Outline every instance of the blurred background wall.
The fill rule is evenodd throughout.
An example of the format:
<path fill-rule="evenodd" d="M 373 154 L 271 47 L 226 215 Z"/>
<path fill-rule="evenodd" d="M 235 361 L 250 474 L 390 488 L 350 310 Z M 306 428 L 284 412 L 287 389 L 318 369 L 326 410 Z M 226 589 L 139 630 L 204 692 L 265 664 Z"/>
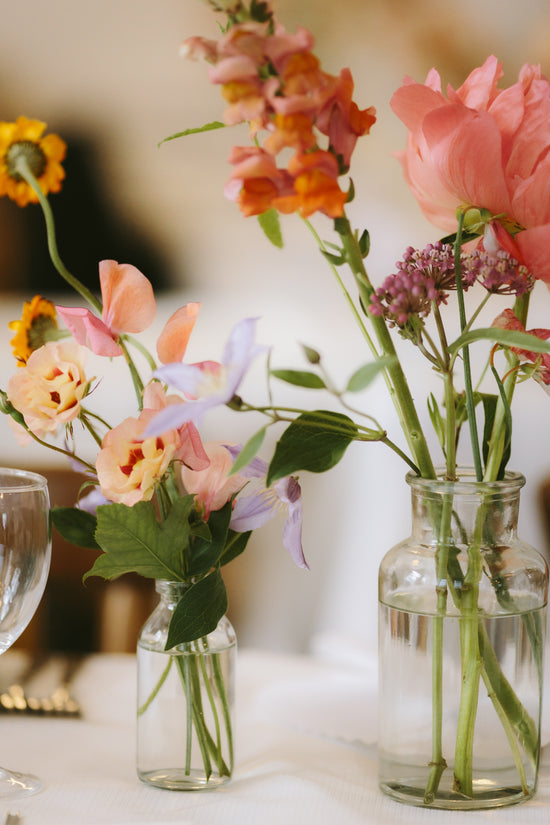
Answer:
<path fill-rule="evenodd" d="M 0 0 L 0 120 L 12 120 L 20 114 L 43 120 L 69 142 L 66 188 L 51 200 L 59 222 L 59 249 L 73 271 L 92 283 L 101 257 L 137 264 L 159 288 L 159 319 L 149 336 L 151 345 L 169 314 L 188 299 L 204 302 L 189 350 L 189 359 L 217 358 L 233 323 L 247 315 L 259 316 L 259 339 L 274 346 L 274 366 L 301 366 L 300 341 L 320 349 L 340 383 L 365 360 L 361 338 L 350 325 L 343 301 L 308 233 L 293 215 L 282 219 L 286 249 L 278 252 L 266 242 L 254 219 L 245 219 L 221 192 L 229 171 L 227 157 L 232 144 L 246 141 L 246 126 L 157 145 L 167 135 L 220 118 L 223 108 L 218 89 L 208 85 L 205 66 L 178 57 L 180 41 L 191 35 L 218 36 L 215 15 L 197 0 L 96 0 L 92 4 L 65 0 Z M 523 62 L 539 63 L 550 73 L 550 8 L 545 0 L 525 0 L 520 6 L 492 0 L 464 0 L 458 5 L 439 0 L 277 0 L 275 11 L 290 31 L 300 24 L 312 29 L 324 69 L 335 74 L 346 64 L 353 72 L 359 106 L 376 105 L 379 119 L 370 136 L 358 143 L 351 170 L 358 194 L 349 211 L 354 223 L 371 231 L 370 276 L 378 284 L 409 244 L 421 246 L 439 235 L 421 216 L 391 153 L 403 147 L 405 132 L 389 108 L 389 99 L 406 73 L 421 81 L 433 65 L 455 87 L 492 52 L 504 63 L 504 86 L 514 82 Z M 376 618 L 376 567 L 384 551 L 408 532 L 408 491 L 402 479 L 405 467 L 376 444 L 352 449 L 329 476 L 303 477 L 305 511 L 304 542 L 312 572 L 296 571 L 280 545 L 281 522 L 263 529 L 227 575 L 234 597 L 231 609 L 243 643 L 297 650 L 343 638 L 374 647 Z M 2 310 L 0 384 L 3 388 L 13 368 L 4 320 L 19 316 L 20 300 L 39 290 L 51 297 L 64 290 L 48 263 L 39 207 L 20 210 L 9 201 L 0 201 L 0 275 Z M 514 466 L 528 475 L 521 534 L 541 548 L 547 544 L 537 491 L 550 471 L 548 397 L 536 386 L 523 388 L 516 409 Z M 204 437 L 243 440 L 261 425 L 259 421 L 223 412 L 207 421 Z M 116 367 L 100 388 L 115 422 L 134 411 L 131 387 L 122 390 Z M 2 461 L 17 465 L 51 463 L 51 455 L 30 447 L 25 454 L 16 447 L 6 422 L 0 421 Z M 364 400 L 366 406 L 397 439 L 394 416 L 381 385 Z M 265 396 L 263 371 L 257 368 L 247 382 L 248 397 L 259 401 Z M 549 297 L 539 291 L 532 326 L 548 326 Z M 276 397 L 311 404 L 324 402 L 283 388 Z M 419 377 L 421 396 L 432 385 L 441 390 L 429 373 Z M 330 239 L 330 222 L 322 217 L 314 223 Z"/>

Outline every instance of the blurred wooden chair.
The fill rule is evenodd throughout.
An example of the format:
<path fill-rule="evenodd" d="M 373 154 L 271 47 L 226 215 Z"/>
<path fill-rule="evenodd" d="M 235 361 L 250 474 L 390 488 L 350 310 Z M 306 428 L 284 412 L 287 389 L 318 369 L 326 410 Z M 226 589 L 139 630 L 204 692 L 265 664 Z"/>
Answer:
<path fill-rule="evenodd" d="M 20 648 L 49 651 L 78 652 L 134 652 L 140 629 L 157 602 L 153 581 L 129 574 L 110 582 L 94 577 L 82 583 L 83 574 L 92 566 L 95 556 L 94 552 L 73 546 L 60 537 L 54 528 L 50 574 L 43 598 L 33 619 L 16 644 Z M 71 470 L 36 468 L 48 480 L 51 506 L 74 506 L 83 477 Z"/>

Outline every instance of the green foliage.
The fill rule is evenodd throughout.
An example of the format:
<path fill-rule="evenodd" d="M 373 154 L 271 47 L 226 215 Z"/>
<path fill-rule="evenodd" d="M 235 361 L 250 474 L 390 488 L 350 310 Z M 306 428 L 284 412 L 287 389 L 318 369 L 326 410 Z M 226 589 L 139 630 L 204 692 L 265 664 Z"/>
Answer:
<path fill-rule="evenodd" d="M 378 376 L 381 372 L 396 363 L 396 357 L 381 357 L 376 361 L 367 363 L 354 372 L 348 382 L 346 390 L 349 392 L 358 392 L 367 388 Z"/>
<path fill-rule="evenodd" d="M 134 572 L 146 577 L 176 581 L 185 579 L 184 552 L 189 545 L 191 530 L 189 519 L 194 496 L 184 496 L 173 505 L 166 519 L 159 523 L 153 502 L 139 502 L 132 507 L 115 503 L 97 507 L 97 519 L 96 540 L 104 552 L 96 560 L 92 568 L 85 577 L 98 575 L 111 580 L 125 573 Z"/>
<path fill-rule="evenodd" d="M 53 524 L 56 529 L 65 540 L 77 546 L 89 549 L 100 549 L 95 537 L 95 532 L 97 524 L 97 518 L 88 512 L 76 508 L 62 507 L 55 507 L 50 510 Z"/>
<path fill-rule="evenodd" d="M 320 376 L 310 371 L 304 371 L 288 369 L 277 369 L 269 371 L 271 375 L 290 384 L 310 389 L 326 389 L 326 384 Z"/>
<path fill-rule="evenodd" d="M 302 349 L 305 356 L 308 362 L 313 365 L 320 364 L 321 360 L 321 356 L 318 351 L 306 345 L 302 345 Z"/>
<path fill-rule="evenodd" d="M 451 355 L 455 355 L 459 350 L 468 345 L 477 341 L 483 340 L 487 340 L 507 348 L 514 348 L 543 353 L 550 353 L 550 342 L 538 338 L 537 336 L 524 332 L 500 329 L 495 327 L 471 330 L 463 334 L 449 346 L 449 351 Z"/>
<path fill-rule="evenodd" d="M 258 216 L 258 222 L 264 233 L 270 242 L 277 248 L 282 249 L 284 245 L 279 216 L 278 212 L 274 209 L 270 209 Z"/>
<path fill-rule="evenodd" d="M 238 472 L 249 464 L 257 454 L 262 445 L 265 438 L 267 427 L 263 427 L 248 440 L 233 463 L 230 473 L 232 475 Z"/>
<path fill-rule="evenodd" d="M 158 143 L 158 147 L 167 142 L 194 134 L 215 130 L 226 127 L 225 123 L 218 121 L 212 121 L 200 127 L 190 128 L 173 134 L 165 138 Z"/>
<path fill-rule="evenodd" d="M 446 454 L 446 435 L 445 420 L 441 413 L 438 402 L 432 392 L 430 393 L 427 402 L 430 419 L 434 430 L 444 455 Z"/>
<path fill-rule="evenodd" d="M 218 566 L 207 576 L 188 587 L 176 606 L 170 623 L 166 646 L 167 651 L 175 646 L 206 636 L 214 630 L 227 609 L 227 596 L 225 586 Z"/>
<path fill-rule="evenodd" d="M 301 414 L 287 428 L 277 443 L 269 468 L 266 482 L 268 486 L 279 479 L 302 470 L 320 473 L 329 469 L 339 462 L 348 446 L 358 435 L 356 424 L 347 416 L 331 411 L 314 411 Z"/>

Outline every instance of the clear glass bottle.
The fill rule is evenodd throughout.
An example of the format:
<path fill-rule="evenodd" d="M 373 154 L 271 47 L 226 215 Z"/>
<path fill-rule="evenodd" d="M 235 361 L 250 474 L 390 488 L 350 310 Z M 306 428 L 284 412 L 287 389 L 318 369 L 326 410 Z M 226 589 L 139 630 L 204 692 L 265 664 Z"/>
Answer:
<path fill-rule="evenodd" d="M 412 491 L 412 536 L 392 549 L 381 562 L 379 577 L 379 779 L 382 791 L 404 803 L 451 809 L 481 809 L 521 802 L 535 794 L 539 762 L 544 642 L 549 571 L 543 556 L 516 536 L 520 491 L 526 480 L 519 474 L 507 473 L 503 482 L 479 483 L 465 470 L 457 482 L 426 480 L 409 473 L 407 479 Z"/>
<path fill-rule="evenodd" d="M 138 643 L 137 774 L 143 782 L 159 787 L 175 790 L 194 790 L 217 787 L 230 779 L 233 768 L 234 662 L 236 653 L 236 638 L 231 623 L 224 616 L 214 631 L 205 637 L 165 650 L 169 623 L 174 610 L 186 587 L 185 583 L 158 580 L 155 585 L 161 600 L 142 629 Z"/>

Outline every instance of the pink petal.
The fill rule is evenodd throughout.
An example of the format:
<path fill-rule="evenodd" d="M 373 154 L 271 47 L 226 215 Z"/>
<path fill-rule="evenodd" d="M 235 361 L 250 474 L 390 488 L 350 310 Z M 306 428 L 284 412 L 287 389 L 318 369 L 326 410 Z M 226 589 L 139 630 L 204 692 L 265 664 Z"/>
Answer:
<path fill-rule="evenodd" d="M 546 286 L 550 289 L 550 258 L 548 251 L 550 248 L 550 222 L 545 225 L 534 227 L 518 233 L 515 238 L 525 264 L 529 270 L 536 278 L 545 282 Z"/>
<path fill-rule="evenodd" d="M 129 264 L 120 264 L 112 260 L 104 260 L 99 263 L 99 273 L 103 303 L 103 321 L 115 335 L 121 332 L 138 333 L 148 328 L 153 321 L 156 313 L 156 306 L 153 290 L 150 282 L 138 269 Z"/>
<path fill-rule="evenodd" d="M 56 310 L 78 343 L 88 347 L 95 353 L 102 356 L 113 357 L 122 355 L 123 351 L 116 342 L 107 326 L 98 318 L 85 308 L 61 307 L 56 305 Z"/>
<path fill-rule="evenodd" d="M 181 361 L 185 354 L 190 336 L 195 324 L 200 308 L 200 303 L 195 302 L 187 304 L 176 311 L 168 320 L 157 342 L 157 353 L 160 361 L 165 364 Z"/>
<path fill-rule="evenodd" d="M 177 458 L 181 460 L 186 466 L 195 471 L 199 471 L 207 469 L 210 464 L 210 459 L 206 452 L 196 426 L 192 422 L 188 422 L 182 426 L 178 432 L 181 440 L 181 445 L 177 452 Z"/>

